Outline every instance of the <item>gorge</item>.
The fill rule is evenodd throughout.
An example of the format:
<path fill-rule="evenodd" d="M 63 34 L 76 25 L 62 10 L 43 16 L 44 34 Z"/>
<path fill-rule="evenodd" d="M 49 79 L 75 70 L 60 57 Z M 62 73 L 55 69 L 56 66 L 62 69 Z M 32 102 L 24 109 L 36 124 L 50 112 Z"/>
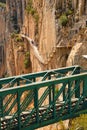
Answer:
<path fill-rule="evenodd" d="M 87 55 L 87 0 L 0 0 L 0 77 L 6 77 L 16 75 L 24 74 L 28 73 L 35 72 L 52 69 L 68 66 L 79 64 L 78 65 L 82 66 L 82 68 L 87 69 L 87 60 L 81 55 Z M 51 130 L 55 129 L 55 125 L 50 126 L 45 128 L 41 128 L 41 130 Z"/>

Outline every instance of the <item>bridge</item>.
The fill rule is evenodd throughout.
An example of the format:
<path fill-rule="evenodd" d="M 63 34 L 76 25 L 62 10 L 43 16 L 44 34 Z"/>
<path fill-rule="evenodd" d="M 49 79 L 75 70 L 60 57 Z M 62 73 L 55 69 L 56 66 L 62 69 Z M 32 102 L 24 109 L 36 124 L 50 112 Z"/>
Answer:
<path fill-rule="evenodd" d="M 87 72 L 82 70 L 81 67 L 76 65 L 76 66 L 67 67 L 63 68 L 34 73 L 16 76 L 0 79 L 0 130 L 32 130 L 52 124 L 61 121 L 59 120 L 64 120 L 76 117 L 80 115 L 80 114 L 84 114 L 87 113 Z"/>

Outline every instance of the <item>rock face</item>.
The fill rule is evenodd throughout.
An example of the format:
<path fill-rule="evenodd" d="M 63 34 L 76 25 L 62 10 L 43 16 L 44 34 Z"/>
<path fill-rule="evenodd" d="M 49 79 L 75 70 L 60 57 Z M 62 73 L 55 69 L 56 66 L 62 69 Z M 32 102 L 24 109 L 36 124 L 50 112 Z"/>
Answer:
<path fill-rule="evenodd" d="M 6 51 L 7 55 L 6 54 L 7 68 L 7 75 L 18 75 L 26 73 L 28 73 L 32 72 L 32 69 L 30 55 L 30 48 L 28 43 L 24 43 L 20 37 L 19 38 L 19 34 L 18 36 L 14 36 L 14 38 L 11 38 L 7 47 Z M 17 43 L 18 38 L 19 40 Z"/>
<path fill-rule="evenodd" d="M 5 57 L 6 43 L 6 8 L 2 6 L 0 8 L 0 76 L 1 78 L 3 74 L 4 75 L 6 69 L 5 68 L 5 62 L 6 64 Z"/>
<path fill-rule="evenodd" d="M 78 64 L 84 69 L 87 69 L 87 59 L 83 57 L 83 55 L 87 55 L 87 43 L 86 42 L 84 43 L 79 43 L 74 46 L 68 58 L 67 62 L 67 66 L 70 66 Z"/>
<path fill-rule="evenodd" d="M 87 67 L 86 62 L 87 62 L 86 58 L 83 57 L 83 55 L 87 55 L 87 44 L 86 46 L 87 42 L 87 29 L 81 29 L 83 30 L 79 31 L 79 34 L 75 37 L 76 43 L 74 47 L 72 49 L 68 58 L 66 66 L 76 65 L 77 64 L 81 66 L 83 67 L 81 68 L 87 69 Z"/>
<path fill-rule="evenodd" d="M 86 50 L 87 50 L 86 44 L 87 40 L 87 36 L 86 25 L 87 19 L 86 21 L 87 8 L 84 6 L 87 5 L 87 0 L 6 0 L 6 21 L 5 21 L 4 17 L 0 16 L 0 28 L 2 28 L 2 31 L 0 31 L 0 35 L 2 32 L 6 33 L 6 47 L 5 45 L 6 52 L 4 53 L 6 56 L 6 66 L 4 71 L 2 72 L 6 72 L 8 76 L 9 75 L 19 75 L 25 73 L 35 72 L 49 69 L 53 69 L 56 68 L 78 64 L 86 68 L 86 60 L 81 56 L 87 54 Z M 31 47 L 29 42 L 25 39 L 21 39 L 20 33 L 21 34 L 22 33 L 29 37 L 33 39 L 35 44 L 32 44 L 33 47 Z M 44 61 L 44 63 L 42 63 L 36 58 L 35 51 L 35 47 L 38 52 Z M 56 129 L 57 124 L 42 128 L 40 129 L 42 130 L 51 130 Z M 0 51 L 0 55 L 2 55 L 2 51 Z M 0 11 L 2 15 L 3 14 L 1 9 Z M 6 24 L 6 28 L 4 28 L 5 26 Z M 19 35 L 17 34 L 15 33 L 19 33 Z M 0 50 L 2 50 L 1 47 Z"/>
<path fill-rule="evenodd" d="M 16 1 L 12 0 L 6 0 L 6 4 L 7 12 L 8 16 L 7 21 L 9 32 L 11 32 L 15 30 L 15 31 L 19 32 L 23 23 L 23 17 L 24 13 L 23 10 L 24 4 L 25 4 L 23 0 L 22 1 L 20 0 L 14 0 Z"/>
<path fill-rule="evenodd" d="M 49 56 L 49 52 L 50 54 L 54 46 L 55 48 L 56 45 L 56 28 L 55 21 L 56 23 L 55 18 L 55 4 L 54 0 L 52 1 L 54 2 L 46 1 L 45 1 L 44 5 L 45 3 L 43 10 L 42 25 L 40 29 L 40 33 L 41 31 L 40 36 L 39 48 L 42 53 L 42 49 L 43 50 L 43 54 L 41 55 L 43 55 L 45 59 Z"/>

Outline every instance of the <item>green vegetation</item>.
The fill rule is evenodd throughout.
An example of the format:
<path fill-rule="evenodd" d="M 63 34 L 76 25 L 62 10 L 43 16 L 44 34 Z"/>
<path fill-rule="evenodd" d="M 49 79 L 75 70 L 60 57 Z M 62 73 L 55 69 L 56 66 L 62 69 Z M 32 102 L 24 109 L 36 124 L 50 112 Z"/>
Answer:
<path fill-rule="evenodd" d="M 20 35 L 14 32 L 12 33 L 11 34 L 11 38 L 15 40 L 15 42 L 23 42 L 23 41 Z"/>
<path fill-rule="evenodd" d="M 11 38 L 14 38 L 19 37 L 19 34 L 15 31 L 11 33 Z"/>
<path fill-rule="evenodd" d="M 25 57 L 24 63 L 25 69 L 29 68 L 30 64 L 30 53 L 28 52 L 26 52 Z"/>
<path fill-rule="evenodd" d="M 61 15 L 59 21 L 60 19 L 60 23 L 62 26 L 66 26 L 68 22 L 68 19 L 66 15 L 64 14 Z"/>
<path fill-rule="evenodd" d="M 32 9 L 32 0 L 29 0 L 27 5 L 26 8 L 27 13 L 30 13 Z"/>
<path fill-rule="evenodd" d="M 66 14 L 67 16 L 73 14 L 73 11 L 69 9 L 66 11 Z"/>
<path fill-rule="evenodd" d="M 64 121 L 61 121 L 56 124 L 56 128 L 52 130 L 66 130 L 65 126 L 63 122 Z"/>
<path fill-rule="evenodd" d="M 60 125 L 62 130 L 66 130 L 64 125 L 63 121 L 60 121 L 59 124 Z"/>
<path fill-rule="evenodd" d="M 87 130 L 87 114 L 82 114 L 84 115 L 80 115 L 80 117 L 78 117 L 72 120 L 71 122 L 71 126 L 69 130 Z"/>
<path fill-rule="evenodd" d="M 16 33 L 12 32 L 14 33 L 11 33 L 11 38 L 13 39 L 15 37 Z"/>
<path fill-rule="evenodd" d="M 39 17 L 37 10 L 33 7 L 32 0 L 29 0 L 28 4 L 26 8 L 27 13 L 32 15 L 36 22 L 37 23 L 38 23 Z"/>
<path fill-rule="evenodd" d="M 69 127 L 70 128 L 66 129 L 64 124 L 63 121 L 58 122 L 56 126 L 56 129 L 53 130 L 58 130 L 57 126 L 58 128 L 58 124 L 61 129 L 62 130 L 87 130 L 87 114 L 83 114 L 81 115 L 80 116 L 73 119 L 70 119 Z"/>
<path fill-rule="evenodd" d="M 2 77 L 5 78 L 10 77 L 10 75 L 8 74 L 6 74 Z"/>
<path fill-rule="evenodd" d="M 22 42 L 23 41 L 21 37 L 19 36 L 17 36 L 15 40 L 17 42 Z"/>
<path fill-rule="evenodd" d="M 6 8 L 6 4 L 1 2 L 0 3 L 0 7 L 5 8 Z"/>

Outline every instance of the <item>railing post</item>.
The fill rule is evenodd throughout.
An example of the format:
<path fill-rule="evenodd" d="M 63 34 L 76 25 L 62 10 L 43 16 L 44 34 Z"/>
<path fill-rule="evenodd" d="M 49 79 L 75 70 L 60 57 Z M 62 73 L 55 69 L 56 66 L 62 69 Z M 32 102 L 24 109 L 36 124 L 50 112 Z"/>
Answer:
<path fill-rule="evenodd" d="M 33 82 L 36 82 L 36 80 L 37 79 L 33 78 Z"/>
<path fill-rule="evenodd" d="M 3 97 L 0 96 L 0 130 L 1 130 L 1 118 L 3 115 Z M 0 85 L 0 90 L 2 87 L 2 85 Z"/>
<path fill-rule="evenodd" d="M 83 81 L 83 96 L 86 97 L 87 97 L 87 81 L 86 77 Z"/>
<path fill-rule="evenodd" d="M 51 102 L 51 87 L 49 87 L 49 105 Z"/>
<path fill-rule="evenodd" d="M 0 130 L 1 130 L 1 114 L 0 116 Z"/>
<path fill-rule="evenodd" d="M 65 92 L 66 86 L 63 91 L 63 101 L 65 101 L 66 95 L 65 96 L 66 90 Z M 63 83 L 63 86 L 67 85 L 65 84 L 67 83 Z"/>
<path fill-rule="evenodd" d="M 71 115 L 71 85 L 69 80 L 68 85 L 68 101 L 69 99 L 68 107 L 69 115 Z"/>
<path fill-rule="evenodd" d="M 0 96 L 0 115 L 3 116 L 3 97 Z M 2 87 L 2 85 L 0 85 L 0 90 Z"/>
<path fill-rule="evenodd" d="M 20 106 L 20 100 L 21 94 L 18 90 L 17 92 L 17 101 L 18 113 L 18 130 L 21 130 L 21 119 L 20 115 L 21 111 Z"/>
<path fill-rule="evenodd" d="M 36 110 L 36 122 L 39 122 L 39 111 L 38 98 L 38 89 L 35 89 L 34 92 L 34 107 Z M 36 80 L 37 79 L 33 78 L 33 82 L 36 82 Z"/>
<path fill-rule="evenodd" d="M 1 130 L 1 118 L 3 115 L 3 111 L 2 108 L 3 110 L 2 98 L 1 96 L 0 98 L 0 130 Z"/>
<path fill-rule="evenodd" d="M 79 98 L 80 96 L 80 87 L 79 85 L 77 90 L 75 90 L 75 98 Z M 80 72 L 80 67 L 78 67 L 76 73 L 74 74 L 79 74 Z M 75 85 L 77 82 L 79 81 L 75 81 Z"/>
<path fill-rule="evenodd" d="M 34 107 L 36 111 L 36 121 L 38 124 L 39 120 L 39 112 L 38 99 L 38 90 L 39 89 L 35 88 L 34 93 Z"/>
<path fill-rule="evenodd" d="M 38 99 L 38 89 L 35 89 L 34 92 L 34 107 L 36 110 L 36 122 L 39 122 L 39 112 Z M 33 82 L 36 82 L 36 80 L 37 79 L 33 78 Z"/>
<path fill-rule="evenodd" d="M 17 86 L 21 85 L 20 84 L 19 80 L 17 78 Z"/>
<path fill-rule="evenodd" d="M 55 104 L 55 85 L 52 85 L 52 94 L 53 98 L 52 96 L 53 100 L 52 98 L 53 108 L 53 117 L 55 118 L 56 113 Z"/>
<path fill-rule="evenodd" d="M 51 99 L 52 101 L 51 97 L 51 94 L 52 86 L 50 86 L 49 89 L 49 104 L 51 104 Z M 51 78 L 50 74 L 48 77 L 49 81 Z"/>

